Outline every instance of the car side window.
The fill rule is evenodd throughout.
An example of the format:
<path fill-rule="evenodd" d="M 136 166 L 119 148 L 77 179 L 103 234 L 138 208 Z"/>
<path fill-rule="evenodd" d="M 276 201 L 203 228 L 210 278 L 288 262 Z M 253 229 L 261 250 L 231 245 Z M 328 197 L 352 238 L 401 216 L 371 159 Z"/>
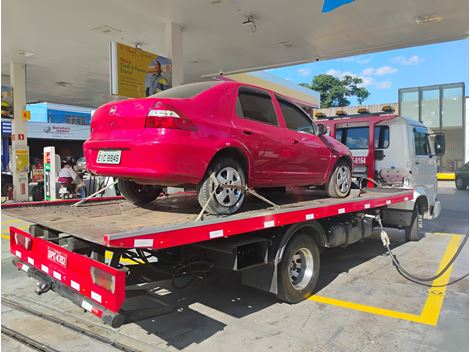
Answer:
<path fill-rule="evenodd" d="M 314 129 L 312 121 L 306 115 L 302 110 L 293 104 L 277 96 L 276 97 L 280 106 L 287 128 L 299 132 L 314 134 Z"/>
<path fill-rule="evenodd" d="M 240 87 L 238 91 L 238 97 L 236 105 L 236 112 L 238 116 L 277 126 L 278 126 L 278 122 L 271 97 L 268 93 L 262 90 L 249 88 L 250 87 Z"/>
<path fill-rule="evenodd" d="M 415 128 L 417 127 L 413 128 L 414 141 L 415 145 L 415 155 L 430 155 L 430 148 L 428 138 L 428 136 L 425 129 L 423 128 Z"/>

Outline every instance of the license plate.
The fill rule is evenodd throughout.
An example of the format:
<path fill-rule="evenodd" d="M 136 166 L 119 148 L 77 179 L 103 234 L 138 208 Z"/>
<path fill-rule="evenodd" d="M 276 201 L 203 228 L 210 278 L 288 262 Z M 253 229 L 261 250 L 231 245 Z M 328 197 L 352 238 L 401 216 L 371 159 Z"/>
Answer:
<path fill-rule="evenodd" d="M 121 154 L 121 150 L 100 150 L 98 154 L 96 162 L 102 164 L 119 164 L 120 162 Z"/>
<path fill-rule="evenodd" d="M 65 268 L 67 267 L 67 255 L 56 250 L 54 248 L 48 247 L 48 253 L 47 255 L 49 260 L 60 265 Z"/>

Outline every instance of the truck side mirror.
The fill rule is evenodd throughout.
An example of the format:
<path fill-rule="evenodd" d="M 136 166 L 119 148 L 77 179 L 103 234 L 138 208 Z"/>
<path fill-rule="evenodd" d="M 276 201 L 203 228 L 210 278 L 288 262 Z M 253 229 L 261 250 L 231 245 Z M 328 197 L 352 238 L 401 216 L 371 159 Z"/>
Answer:
<path fill-rule="evenodd" d="M 318 124 L 316 125 L 317 129 L 317 134 L 318 136 L 323 135 L 327 133 L 327 129 L 325 125 L 323 124 Z"/>
<path fill-rule="evenodd" d="M 439 133 L 434 135 L 434 147 L 435 153 L 437 156 L 441 156 L 444 155 L 445 151 L 445 135 L 441 133 Z"/>

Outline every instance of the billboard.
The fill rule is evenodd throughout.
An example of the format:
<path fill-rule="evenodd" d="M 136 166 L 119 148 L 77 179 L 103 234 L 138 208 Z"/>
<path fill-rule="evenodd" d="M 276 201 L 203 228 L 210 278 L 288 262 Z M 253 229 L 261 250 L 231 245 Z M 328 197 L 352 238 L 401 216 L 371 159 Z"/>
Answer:
<path fill-rule="evenodd" d="M 171 87 L 171 73 L 172 68 L 170 59 L 130 46 L 115 42 L 110 42 L 110 93 L 114 95 L 136 98 L 146 97 L 167 89 Z"/>
<path fill-rule="evenodd" d="M 27 130 L 28 138 L 46 139 L 71 140 L 85 140 L 89 137 L 90 133 L 90 125 L 77 125 L 60 123 L 58 124 L 49 123 L 33 122 L 27 122 Z"/>

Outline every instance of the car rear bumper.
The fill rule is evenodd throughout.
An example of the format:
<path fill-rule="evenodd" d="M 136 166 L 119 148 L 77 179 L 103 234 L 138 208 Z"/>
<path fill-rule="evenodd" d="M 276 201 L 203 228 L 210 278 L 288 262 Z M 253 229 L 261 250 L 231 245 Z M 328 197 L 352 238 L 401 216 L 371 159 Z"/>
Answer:
<path fill-rule="evenodd" d="M 154 139 L 142 140 L 114 140 L 100 141 L 89 140 L 84 143 L 84 151 L 87 163 L 87 169 L 96 174 L 106 176 L 129 178 L 137 182 L 165 186 L 174 186 L 190 184 L 198 184 L 202 179 L 208 164 L 212 156 L 212 151 L 204 145 L 188 145 L 187 138 L 173 138 L 169 141 L 162 140 L 159 136 L 158 142 Z M 121 150 L 120 165 L 100 164 L 96 162 L 99 150 L 105 150 L 116 149 Z"/>

